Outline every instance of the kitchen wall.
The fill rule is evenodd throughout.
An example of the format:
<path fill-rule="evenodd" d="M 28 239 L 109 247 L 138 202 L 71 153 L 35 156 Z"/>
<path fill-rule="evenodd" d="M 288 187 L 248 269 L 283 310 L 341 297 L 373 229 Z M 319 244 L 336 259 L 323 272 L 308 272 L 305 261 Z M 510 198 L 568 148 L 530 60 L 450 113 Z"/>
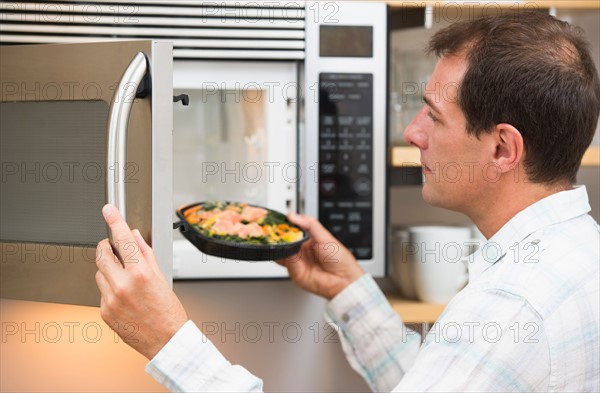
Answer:
<path fill-rule="evenodd" d="M 234 282 L 230 281 L 210 282 L 178 282 L 175 288 L 186 306 L 191 317 L 200 326 L 204 324 L 205 335 L 209 329 L 216 332 L 208 336 L 230 361 L 243 365 L 256 375 L 264 379 L 266 391 L 279 392 L 342 392 L 368 391 L 368 387 L 357 374 L 352 371 L 344 357 L 334 331 L 325 324 L 322 314 L 325 307 L 325 301 L 301 290 L 295 284 L 287 281 L 274 281 Z"/>

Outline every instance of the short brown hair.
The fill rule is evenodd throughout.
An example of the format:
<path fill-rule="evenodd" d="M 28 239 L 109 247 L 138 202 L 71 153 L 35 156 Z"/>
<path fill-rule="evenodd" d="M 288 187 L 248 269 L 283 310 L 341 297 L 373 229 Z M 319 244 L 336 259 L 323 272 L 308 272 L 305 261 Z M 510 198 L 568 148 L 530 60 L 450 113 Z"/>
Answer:
<path fill-rule="evenodd" d="M 525 146 L 525 158 L 524 163 L 529 181 L 554 184 L 565 180 L 574 183 L 583 155 L 593 139 L 600 111 L 600 82 L 589 48 L 581 30 L 546 14 L 528 11 L 481 18 L 454 24 L 436 33 L 429 43 L 428 52 L 439 56 L 464 54 L 469 64 L 459 90 L 458 102 L 467 120 L 467 132 L 477 136 L 492 129 L 497 123 L 510 123 L 522 133 Z"/>

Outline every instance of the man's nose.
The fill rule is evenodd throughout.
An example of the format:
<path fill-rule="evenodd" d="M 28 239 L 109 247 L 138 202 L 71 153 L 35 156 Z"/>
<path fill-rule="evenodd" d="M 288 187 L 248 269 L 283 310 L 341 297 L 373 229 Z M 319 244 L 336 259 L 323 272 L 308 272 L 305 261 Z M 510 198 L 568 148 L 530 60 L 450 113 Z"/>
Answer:
<path fill-rule="evenodd" d="M 428 107 L 424 106 L 423 107 L 411 122 L 406 128 L 403 134 L 403 138 L 408 144 L 413 145 L 421 149 L 427 149 L 427 134 L 426 130 L 431 126 L 431 121 L 428 117 L 426 112 Z"/>

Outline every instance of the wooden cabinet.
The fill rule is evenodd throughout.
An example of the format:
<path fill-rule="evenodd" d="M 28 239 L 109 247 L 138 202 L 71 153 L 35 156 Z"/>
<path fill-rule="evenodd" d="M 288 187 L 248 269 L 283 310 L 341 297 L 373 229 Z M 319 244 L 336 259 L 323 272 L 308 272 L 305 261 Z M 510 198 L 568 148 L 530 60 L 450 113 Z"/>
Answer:
<path fill-rule="evenodd" d="M 445 308 L 445 304 L 433 304 L 421 302 L 414 300 L 410 300 L 404 299 L 395 294 L 385 294 L 392 307 L 401 317 L 405 324 L 420 324 L 424 323 L 431 324 L 437 320 Z"/>
<path fill-rule="evenodd" d="M 416 167 L 420 166 L 420 153 L 418 148 L 410 146 L 398 146 L 392 148 L 391 155 L 391 166 L 396 167 Z M 586 152 L 582 160 L 582 167 L 600 167 L 600 146 L 591 146 Z"/>

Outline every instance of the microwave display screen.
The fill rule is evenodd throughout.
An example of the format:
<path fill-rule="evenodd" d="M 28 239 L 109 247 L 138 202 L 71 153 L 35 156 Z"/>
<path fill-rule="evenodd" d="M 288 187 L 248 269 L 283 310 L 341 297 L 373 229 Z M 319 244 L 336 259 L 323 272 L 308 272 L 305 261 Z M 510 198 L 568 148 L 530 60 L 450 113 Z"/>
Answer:
<path fill-rule="evenodd" d="M 322 25 L 320 28 L 320 57 L 360 57 L 369 58 L 373 57 L 373 26 L 334 26 Z"/>

